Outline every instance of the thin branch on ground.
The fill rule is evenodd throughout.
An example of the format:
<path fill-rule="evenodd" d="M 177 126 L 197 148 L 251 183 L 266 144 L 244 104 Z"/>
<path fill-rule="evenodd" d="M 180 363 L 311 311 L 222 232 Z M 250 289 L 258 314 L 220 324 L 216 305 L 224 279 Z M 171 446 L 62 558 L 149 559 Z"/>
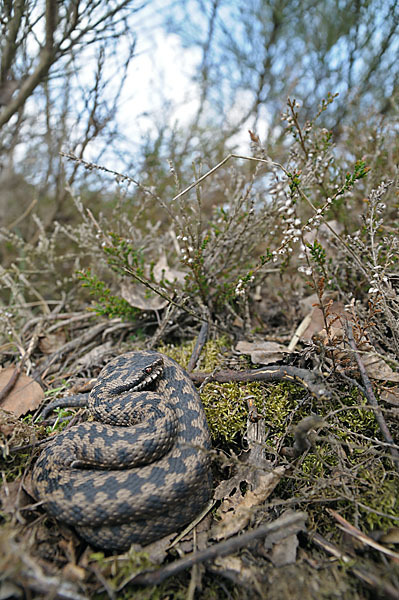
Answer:
<path fill-rule="evenodd" d="M 216 544 L 202 551 L 194 553 L 172 563 L 163 568 L 153 571 L 139 574 L 133 577 L 130 581 L 136 584 L 147 585 L 157 585 L 169 577 L 175 575 L 183 570 L 190 568 L 194 565 L 214 558 L 231 554 L 242 547 L 246 547 L 254 540 L 261 537 L 265 537 L 283 529 L 298 525 L 305 521 L 307 517 L 306 512 L 299 512 L 292 514 L 284 515 L 273 522 Z"/>
<path fill-rule="evenodd" d="M 209 373 L 195 372 L 190 374 L 191 379 L 196 383 L 199 383 L 215 381 L 221 383 L 236 381 L 263 381 L 267 382 L 284 381 L 290 381 L 301 385 L 317 397 L 329 397 L 329 393 L 321 377 L 316 375 L 314 372 L 292 366 L 280 365 L 269 365 L 262 368 L 248 371 L 241 371 L 225 370 L 214 373 Z"/>
<path fill-rule="evenodd" d="M 395 444 L 394 440 L 390 432 L 378 402 L 374 394 L 372 386 L 365 367 L 357 348 L 354 337 L 352 324 L 348 322 L 346 325 L 346 332 L 349 344 L 354 354 L 364 386 L 364 392 L 369 403 L 375 410 L 375 416 L 383 436 L 386 442 L 391 445 L 389 448 L 391 455 L 397 469 L 399 469 L 399 454 L 394 446 Z"/>

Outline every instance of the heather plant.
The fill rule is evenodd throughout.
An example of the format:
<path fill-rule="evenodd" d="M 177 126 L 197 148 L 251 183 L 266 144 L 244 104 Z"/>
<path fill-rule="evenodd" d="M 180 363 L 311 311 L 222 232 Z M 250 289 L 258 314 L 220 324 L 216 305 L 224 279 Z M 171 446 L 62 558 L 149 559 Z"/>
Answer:
<path fill-rule="evenodd" d="M 230 154 L 208 172 L 196 163 L 191 184 L 171 167 L 168 183 L 150 187 L 136 179 L 78 159 L 76 164 L 116 178 L 116 194 L 108 194 L 102 210 L 69 191 L 80 222 L 55 224 L 51 236 L 36 217 L 37 241 L 30 243 L 4 229 L 0 233 L 2 240 L 12 248 L 14 260 L 0 271 L 4 364 L 23 368 L 46 384 L 49 396 L 70 390 L 84 393 L 110 355 L 138 348 L 156 348 L 188 366 L 200 345 L 199 320 L 232 334 L 205 343 L 195 369 L 206 373 L 201 395 L 218 452 L 211 455 L 223 457 L 223 486 L 249 486 L 250 462 L 242 462 L 243 441 L 259 416 L 256 431 L 265 430 L 264 457 L 285 470 L 288 461 L 294 458 L 270 501 L 277 513 L 288 506 L 306 508 L 313 529 L 339 544 L 326 504 L 364 531 L 389 528 L 397 518 L 397 475 L 395 467 L 396 410 L 371 401 L 381 388 L 359 377 L 354 359 L 371 349 L 392 366 L 398 366 L 399 306 L 397 291 L 398 235 L 398 186 L 392 166 L 397 146 L 393 139 L 373 162 L 379 165 L 376 174 L 370 166 L 370 140 L 366 140 L 367 150 L 335 146 L 333 133 L 318 125 L 318 120 L 334 99 L 328 98 L 311 122 L 302 123 L 298 102 L 288 101 L 285 123 L 286 156 L 275 162 L 255 132 L 250 132 L 251 152 L 247 155 Z M 216 382 L 207 378 L 228 366 L 248 371 L 248 359 L 235 357 L 230 347 L 234 334 L 287 340 L 299 322 L 299 300 L 314 292 L 323 315 L 325 329 L 290 357 L 290 369 L 324 377 L 316 393 L 293 382 Z M 52 435 L 70 421 L 62 411 L 53 426 L 35 424 L 36 415 L 27 423 L 29 435 Z M 323 427 L 302 450 L 297 448 L 301 426 L 311 418 L 312 426 Z M 332 297 L 344 301 L 352 324 L 339 323 Z M 26 467 L 27 457 L 21 453 L 6 477 L 11 481 Z M 289 367 L 285 364 L 271 364 L 271 373 L 281 374 Z M 254 527 L 265 506 L 252 506 Z M 389 437 L 381 426 L 381 414 L 387 417 Z M 235 467 L 245 470 L 244 480 L 235 478 Z M 355 349 L 347 352 L 351 327 Z M 275 306 L 280 306 L 279 321 L 271 319 Z M 390 157 L 381 180 L 381 168 L 386 156 Z M 171 179 L 175 186 L 175 195 L 170 199 Z M 61 536 L 50 522 L 48 531 Z M 92 319 L 93 311 L 105 319 Z M 40 335 L 49 348 L 37 342 Z M 260 304 L 264 313 L 255 314 Z"/>
<path fill-rule="evenodd" d="M 200 163 L 193 166 L 194 183 L 184 187 L 172 165 L 169 176 L 175 181 L 175 196 L 170 199 L 164 195 L 171 185 L 160 182 L 160 190 L 140 184 L 140 180 L 70 156 L 78 165 L 109 174 L 116 179 L 117 192 L 104 211 L 93 215 L 79 196 L 73 199 L 81 221 L 78 225 L 56 223 L 50 236 L 36 221 L 39 233 L 37 243 L 29 245 L 6 229 L 1 232 L 3 240 L 17 250 L 18 256 L 10 268 L 2 272 L 3 289 L 9 289 L 3 298 L 21 314 L 33 303 L 45 306 L 43 283 L 51 278 L 53 295 L 66 296 L 71 305 L 79 303 L 79 283 L 95 300 L 94 310 L 99 314 L 133 320 L 146 309 L 130 303 L 120 290 L 133 282 L 147 291 L 148 297 L 158 296 L 176 308 L 175 321 L 184 314 L 197 320 L 210 320 L 228 329 L 237 316 L 243 319 L 244 327 L 250 327 L 250 305 L 252 292 L 263 287 L 272 298 L 278 276 L 283 285 L 292 285 L 294 294 L 301 293 L 301 281 L 312 281 L 313 290 L 320 290 L 319 280 L 323 278 L 323 289 L 339 292 L 344 300 L 358 302 L 360 315 L 369 298 L 378 305 L 376 339 L 387 339 L 392 353 L 397 353 L 397 301 L 394 289 L 398 242 L 395 228 L 384 225 L 383 214 L 391 215 L 396 201 L 394 183 L 370 180 L 373 174 L 361 153 L 356 155 L 334 145 L 332 132 L 318 126 L 318 120 L 335 99 L 331 94 L 322 103 L 313 120 L 301 124 L 299 103 L 289 99 L 282 123 L 286 124 L 287 159 L 279 164 L 270 158 L 256 133 L 250 132 L 252 154 L 247 156 L 232 154 L 204 174 Z M 391 156 L 397 147 L 391 146 L 382 153 Z M 321 234 L 328 234 L 327 243 Z"/>

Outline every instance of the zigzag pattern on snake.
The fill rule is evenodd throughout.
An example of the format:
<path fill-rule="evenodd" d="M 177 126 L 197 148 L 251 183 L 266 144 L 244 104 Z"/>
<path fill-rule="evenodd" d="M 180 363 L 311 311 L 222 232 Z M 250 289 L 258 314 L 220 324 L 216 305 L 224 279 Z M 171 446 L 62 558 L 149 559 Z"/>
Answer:
<path fill-rule="evenodd" d="M 75 527 L 79 534 L 94 546 L 112 550 L 125 550 L 133 543 L 144 545 L 175 531 L 195 518 L 209 500 L 212 487 L 209 458 L 210 435 L 199 396 L 188 375 L 174 360 L 155 352 L 143 351 L 124 354 L 114 359 L 101 371 L 96 385 L 85 400 L 94 421 L 81 423 L 57 435 L 40 455 L 33 472 L 33 486 L 35 495 L 44 502 L 45 509 L 56 518 Z M 59 404 L 67 405 L 67 399 Z"/>

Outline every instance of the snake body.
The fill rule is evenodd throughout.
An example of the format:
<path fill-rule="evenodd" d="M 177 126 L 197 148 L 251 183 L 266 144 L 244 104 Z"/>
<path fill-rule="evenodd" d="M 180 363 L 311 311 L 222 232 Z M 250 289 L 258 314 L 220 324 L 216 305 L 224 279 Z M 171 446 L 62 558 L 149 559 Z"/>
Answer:
<path fill-rule="evenodd" d="M 175 531 L 198 515 L 210 498 L 212 485 L 209 460 L 210 438 L 204 412 L 198 394 L 187 373 L 173 360 L 156 352 L 144 351 L 124 354 L 114 359 L 101 371 L 96 384 L 87 399 L 88 409 L 94 420 L 79 424 L 57 435 L 40 455 L 33 472 L 33 486 L 35 495 L 43 501 L 45 509 L 56 518 L 75 527 L 79 534 L 95 547 L 117 551 L 125 550 L 133 543 L 144 545 Z"/>

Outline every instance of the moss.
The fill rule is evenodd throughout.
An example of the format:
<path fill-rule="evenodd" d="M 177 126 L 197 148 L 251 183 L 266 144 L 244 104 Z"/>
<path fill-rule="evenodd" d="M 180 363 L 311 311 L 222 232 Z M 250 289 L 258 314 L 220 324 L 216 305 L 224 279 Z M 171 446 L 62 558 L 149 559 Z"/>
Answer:
<path fill-rule="evenodd" d="M 229 442 L 235 441 L 237 437 L 245 432 L 248 415 L 248 396 L 252 399 L 259 414 L 265 418 L 266 425 L 269 429 L 269 444 L 275 446 L 287 427 L 287 419 L 294 409 L 304 392 L 301 388 L 285 381 L 278 384 L 265 384 L 260 382 L 238 383 L 217 383 L 213 382 L 205 385 L 201 397 L 213 438 Z"/>
<path fill-rule="evenodd" d="M 287 418 L 295 407 L 304 392 L 301 387 L 288 382 L 282 382 L 278 384 L 265 384 L 261 382 L 239 382 L 223 383 L 211 382 L 202 387 L 201 398 L 213 439 L 217 439 L 229 443 L 234 441 L 245 432 L 248 414 L 248 397 L 252 398 L 260 415 L 264 417 L 273 437 L 273 434 L 277 436 L 285 431 Z M 221 337 L 206 343 L 202 353 L 198 369 L 207 372 L 211 372 L 223 363 L 223 354 L 229 346 L 227 337 Z M 178 362 L 182 366 L 186 367 L 193 351 L 196 339 L 180 346 L 162 345 L 158 349 Z"/>
<path fill-rule="evenodd" d="M 214 439 L 220 438 L 227 442 L 232 442 L 236 438 L 238 434 L 244 432 L 247 419 L 248 408 L 246 398 L 249 395 L 254 395 L 254 390 L 258 384 L 250 383 L 246 384 L 228 383 L 217 383 L 213 382 L 206 385 L 201 396 L 211 433 Z"/>
<path fill-rule="evenodd" d="M 382 438 L 373 412 L 367 408 L 367 402 L 357 388 L 339 391 L 333 400 L 327 401 L 311 397 L 301 386 L 288 382 L 273 383 L 253 382 L 239 382 L 223 383 L 211 382 L 203 386 L 201 396 L 213 440 L 225 446 L 237 443 L 246 430 L 248 414 L 248 396 L 253 401 L 259 414 L 264 417 L 268 433 L 267 444 L 270 449 L 278 449 L 283 437 L 286 445 L 293 444 L 292 430 L 299 421 L 313 413 L 320 415 L 328 424 L 314 445 L 303 455 L 298 458 L 289 477 L 283 478 L 275 492 L 274 497 L 293 501 L 307 510 L 309 517 L 309 524 L 325 535 L 330 533 L 337 537 L 336 523 L 324 507 L 331 506 L 338 510 L 342 516 L 351 522 L 359 521 L 364 524 L 365 530 L 386 529 L 392 526 L 399 518 L 398 474 L 393 470 L 389 456 L 384 449 L 373 444 L 373 440 Z M 207 372 L 211 372 L 222 365 L 228 353 L 229 343 L 226 337 L 206 342 L 198 369 Z M 182 366 L 187 366 L 195 344 L 193 340 L 179 346 L 161 346 L 158 350 L 176 359 Z"/>
<path fill-rule="evenodd" d="M 340 535 L 337 530 L 335 521 L 325 509 L 325 505 L 333 507 L 346 519 L 352 523 L 361 523 L 360 528 L 366 532 L 378 529 L 386 530 L 399 522 L 399 498 L 398 494 L 399 476 L 393 468 L 389 454 L 385 448 L 375 445 L 374 440 L 382 439 L 373 411 L 367 410 L 365 402 L 357 388 L 333 404 L 319 405 L 319 412 L 329 422 L 330 427 L 308 453 L 300 458 L 291 478 L 284 478 L 276 490 L 276 494 L 284 499 L 298 497 L 298 504 L 306 509 L 309 515 L 309 522 L 323 535 L 333 535 L 335 539 Z M 298 419 L 303 415 L 298 411 Z"/>
<path fill-rule="evenodd" d="M 205 345 L 201 353 L 199 362 L 197 366 L 197 370 L 209 372 L 220 366 L 223 355 L 230 348 L 230 344 L 227 336 L 222 336 L 213 340 L 209 340 Z M 177 346 L 172 344 L 163 344 L 159 345 L 158 350 L 176 361 L 186 369 L 197 340 L 194 339 L 190 341 Z"/>

